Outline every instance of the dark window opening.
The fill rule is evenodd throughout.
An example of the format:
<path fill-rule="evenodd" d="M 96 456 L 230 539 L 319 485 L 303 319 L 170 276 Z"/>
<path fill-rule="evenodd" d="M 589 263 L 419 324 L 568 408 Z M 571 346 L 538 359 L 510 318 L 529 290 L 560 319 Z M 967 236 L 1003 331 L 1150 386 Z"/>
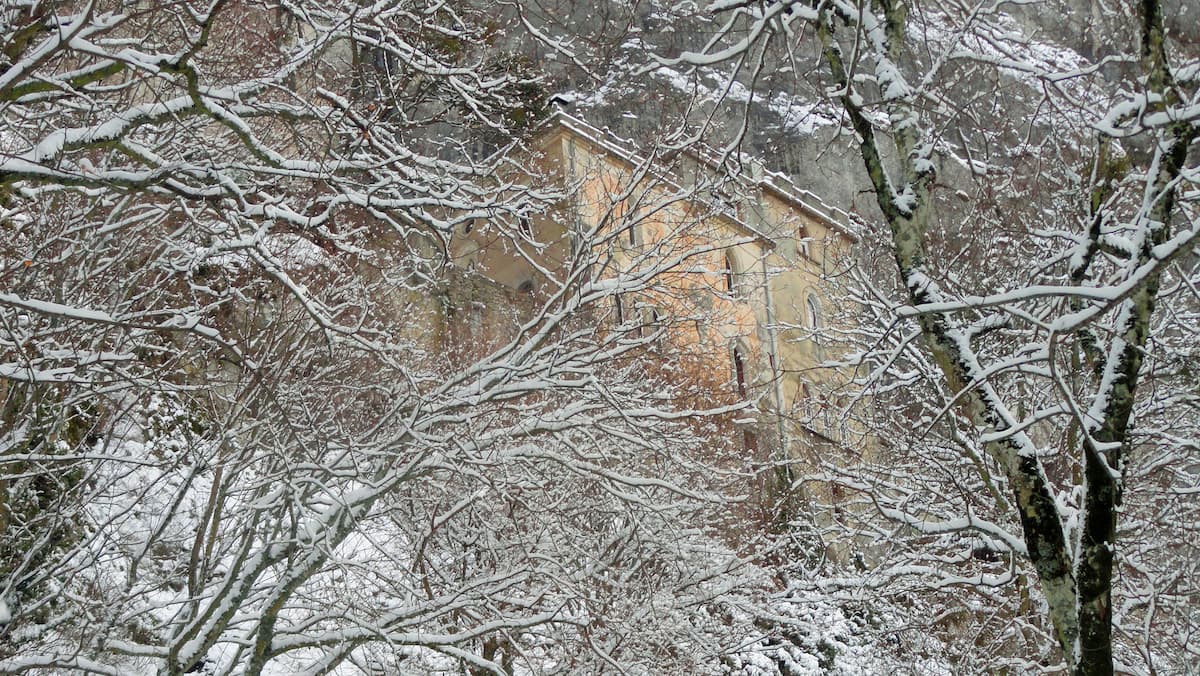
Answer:
<path fill-rule="evenodd" d="M 532 240 L 532 229 L 530 221 L 528 217 L 523 216 L 519 218 L 518 225 L 519 231 L 522 236 L 527 239 Z"/>
<path fill-rule="evenodd" d="M 743 430 L 743 440 L 744 450 L 751 454 L 756 454 L 759 447 L 757 435 L 753 432 L 747 429 L 748 430 Z"/>
<path fill-rule="evenodd" d="M 733 263 L 731 254 L 727 252 L 724 258 L 724 272 L 725 290 L 730 294 L 734 294 L 736 287 L 736 281 Z"/>
<path fill-rule="evenodd" d="M 370 49 L 371 63 L 375 70 L 382 75 L 390 75 L 392 70 L 393 58 L 389 51 L 383 47 L 374 47 Z"/>
<path fill-rule="evenodd" d="M 620 293 L 613 296 L 616 316 L 616 323 L 619 325 L 624 323 L 624 311 L 622 299 Z"/>
<path fill-rule="evenodd" d="M 738 396 L 744 399 L 747 395 L 745 364 L 741 353 L 739 349 L 735 348 L 733 352 L 733 359 L 736 390 Z"/>
<path fill-rule="evenodd" d="M 661 325 L 661 316 L 656 308 L 651 308 L 648 313 L 648 324 L 652 334 L 659 332 Z M 653 347 L 657 349 L 662 347 L 663 333 L 658 333 L 655 338 L 653 345 Z"/>

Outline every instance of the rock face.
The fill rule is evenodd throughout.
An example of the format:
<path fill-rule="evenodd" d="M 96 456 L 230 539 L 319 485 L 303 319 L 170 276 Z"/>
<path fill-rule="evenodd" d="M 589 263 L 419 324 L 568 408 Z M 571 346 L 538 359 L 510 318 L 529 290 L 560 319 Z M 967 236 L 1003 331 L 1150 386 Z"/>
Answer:
<path fill-rule="evenodd" d="M 571 0 L 543 4 L 542 14 L 528 13 L 526 17 L 548 37 L 572 35 L 567 41 L 572 59 L 542 42 L 513 37 L 509 46 L 537 70 L 547 99 L 598 126 L 642 144 L 689 120 L 688 127 L 716 146 L 734 141 L 740 151 L 761 159 L 769 170 L 781 172 L 835 206 L 871 220 L 879 216 L 852 135 L 839 131 L 840 111 L 824 92 L 816 36 L 801 35 L 782 48 L 766 53 L 759 67 L 730 63 L 695 74 L 680 66 L 662 66 L 653 57 L 674 57 L 683 52 L 699 50 L 718 27 L 718 20 L 702 3 L 647 2 L 630 6 L 609 1 L 582 7 Z M 1108 0 L 1055 0 L 1005 8 L 1007 29 L 1028 47 L 1022 57 L 1050 73 L 1085 68 L 1115 54 L 1137 53 L 1138 31 L 1125 28 L 1131 25 L 1129 11 Z M 995 102 L 1011 120 L 1030 120 L 1033 134 L 1056 134 L 1033 119 L 1041 98 L 1039 81 L 1014 73 L 997 82 L 964 76 L 952 89 L 963 103 L 1002 89 Z M 942 121 L 945 147 L 939 147 L 939 174 L 957 189 L 970 190 L 971 172 L 967 155 L 984 151 L 985 140 L 960 136 L 954 109 Z M 1181 45 L 1200 43 L 1200 4 L 1190 0 L 1171 0 L 1164 5 L 1167 33 Z M 985 55 L 1000 56 L 986 45 L 951 42 L 956 35 L 945 15 L 922 14 L 922 33 L 909 39 L 927 43 L 927 59 L 952 46 L 981 50 Z M 1110 84 L 1128 77 L 1127 64 L 1107 63 L 1100 70 Z"/>

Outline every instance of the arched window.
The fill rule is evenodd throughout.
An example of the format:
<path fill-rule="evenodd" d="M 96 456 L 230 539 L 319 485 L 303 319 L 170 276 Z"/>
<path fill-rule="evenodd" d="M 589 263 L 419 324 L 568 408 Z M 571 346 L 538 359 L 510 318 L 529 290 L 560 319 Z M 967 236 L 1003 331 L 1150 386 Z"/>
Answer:
<path fill-rule="evenodd" d="M 825 358 L 825 351 L 822 341 L 821 330 L 823 326 L 823 318 L 821 312 L 820 303 L 816 295 L 810 293 L 806 302 L 811 331 L 812 331 L 811 338 L 813 348 L 816 358 L 822 360 Z"/>
<path fill-rule="evenodd" d="M 737 291 L 737 284 L 736 273 L 731 251 L 726 251 L 724 257 L 724 268 L 723 272 L 725 288 L 726 292 L 732 295 Z"/>
<path fill-rule="evenodd" d="M 745 363 L 741 351 L 736 346 L 733 350 L 733 361 L 736 393 L 743 399 L 747 397 L 746 373 Z"/>

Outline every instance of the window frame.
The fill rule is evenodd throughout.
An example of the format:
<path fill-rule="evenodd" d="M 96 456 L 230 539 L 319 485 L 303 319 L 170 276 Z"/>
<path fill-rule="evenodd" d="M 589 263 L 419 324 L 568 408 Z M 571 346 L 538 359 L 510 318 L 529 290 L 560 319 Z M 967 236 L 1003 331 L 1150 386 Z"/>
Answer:
<path fill-rule="evenodd" d="M 723 264 L 724 262 L 723 275 L 725 286 L 725 292 L 731 297 L 735 297 L 739 294 L 738 272 L 736 268 L 733 253 L 731 249 L 724 250 Z"/>

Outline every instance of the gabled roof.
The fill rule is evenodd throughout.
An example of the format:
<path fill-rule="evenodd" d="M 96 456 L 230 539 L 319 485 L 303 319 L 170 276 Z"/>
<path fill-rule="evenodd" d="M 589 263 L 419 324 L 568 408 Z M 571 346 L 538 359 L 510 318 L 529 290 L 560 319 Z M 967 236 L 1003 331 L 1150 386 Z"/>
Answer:
<path fill-rule="evenodd" d="M 791 206 L 855 241 L 860 238 L 854 224 L 857 219 L 845 211 L 827 204 L 816 195 L 795 185 L 793 181 L 782 173 L 763 171 L 757 177 L 744 173 L 733 175 L 721 163 L 722 155 L 707 148 L 691 148 L 686 152 L 701 165 L 711 170 L 732 178 L 744 186 L 760 189 L 771 194 Z M 585 121 L 559 109 L 534 129 L 534 145 L 550 138 L 557 131 L 566 131 L 613 158 L 632 167 L 643 165 L 650 160 L 637 152 L 635 142 L 621 138 L 609 131 L 598 129 Z M 773 247 L 775 243 L 773 237 L 725 209 L 718 208 L 722 215 L 752 236 L 765 240 Z M 678 179 L 659 172 L 654 176 L 675 187 L 680 187 Z M 755 158 L 742 156 L 748 164 L 762 166 Z"/>
<path fill-rule="evenodd" d="M 637 152 L 633 142 L 621 138 L 606 130 L 601 130 L 576 117 L 559 110 L 537 127 L 534 133 L 534 146 L 551 139 L 556 132 L 566 131 L 574 138 L 586 142 L 596 150 L 625 165 L 631 169 L 648 165 L 652 161 Z M 749 236 L 757 240 L 767 248 L 774 248 L 775 242 L 770 236 L 744 220 L 725 205 L 696 197 L 696 201 L 712 207 L 715 213 Z M 679 178 L 657 170 L 652 165 L 649 169 L 654 178 L 673 188 L 684 190 Z"/>

